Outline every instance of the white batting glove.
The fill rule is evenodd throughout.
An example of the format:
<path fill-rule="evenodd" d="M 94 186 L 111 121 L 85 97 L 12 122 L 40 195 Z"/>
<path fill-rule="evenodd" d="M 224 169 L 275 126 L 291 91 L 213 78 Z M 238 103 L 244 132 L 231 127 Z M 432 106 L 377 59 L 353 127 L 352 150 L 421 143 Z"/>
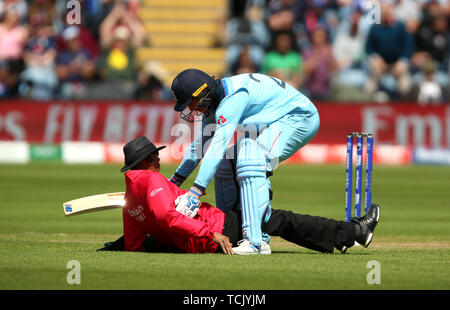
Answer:
<path fill-rule="evenodd" d="M 187 217 L 194 218 L 197 214 L 199 209 L 201 192 L 199 189 L 193 186 L 187 193 L 180 196 L 175 200 L 176 210 L 177 211 L 187 216 Z"/>

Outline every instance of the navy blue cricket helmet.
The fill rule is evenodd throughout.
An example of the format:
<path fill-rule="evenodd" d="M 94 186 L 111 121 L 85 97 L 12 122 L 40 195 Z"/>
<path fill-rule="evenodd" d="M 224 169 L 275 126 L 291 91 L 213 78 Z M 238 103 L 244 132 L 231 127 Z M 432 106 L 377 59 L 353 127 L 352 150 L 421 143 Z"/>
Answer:
<path fill-rule="evenodd" d="M 201 106 L 209 104 L 209 100 L 203 100 L 211 98 L 211 94 L 215 86 L 214 78 L 202 71 L 197 69 L 188 69 L 179 73 L 173 80 L 171 87 L 176 100 L 175 111 L 181 112 L 191 103 L 193 98 L 198 98 L 197 105 Z"/>

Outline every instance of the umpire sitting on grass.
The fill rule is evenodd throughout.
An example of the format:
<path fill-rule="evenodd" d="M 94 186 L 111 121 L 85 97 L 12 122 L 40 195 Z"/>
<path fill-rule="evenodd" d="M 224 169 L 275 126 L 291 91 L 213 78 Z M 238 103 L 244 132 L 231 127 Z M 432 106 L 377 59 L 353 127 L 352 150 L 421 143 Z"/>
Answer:
<path fill-rule="evenodd" d="M 126 190 L 125 195 L 126 204 L 123 210 L 123 219 L 124 235 L 114 242 L 105 243 L 105 247 L 99 250 L 117 250 L 151 252 L 221 253 L 233 254 L 232 248 L 242 239 L 241 220 L 241 215 L 233 211 L 224 212 L 202 201 L 197 215 L 193 218 L 188 217 L 176 210 L 175 199 L 186 192 L 168 180 L 159 172 L 160 168 L 159 152 L 166 146 L 157 147 L 143 136 L 129 142 L 124 146 L 125 166 L 120 170 L 125 173 Z M 279 236 L 286 240 L 306 248 L 321 252 L 332 253 L 335 247 L 343 253 L 356 242 L 366 247 L 371 243 L 373 232 L 378 221 L 380 212 L 378 205 L 373 204 L 365 216 L 358 218 L 354 218 L 349 222 L 341 221 L 315 216 L 297 214 L 289 211 L 279 210 L 273 210 L 269 221 L 263 224 L 262 230 L 272 236 Z"/>

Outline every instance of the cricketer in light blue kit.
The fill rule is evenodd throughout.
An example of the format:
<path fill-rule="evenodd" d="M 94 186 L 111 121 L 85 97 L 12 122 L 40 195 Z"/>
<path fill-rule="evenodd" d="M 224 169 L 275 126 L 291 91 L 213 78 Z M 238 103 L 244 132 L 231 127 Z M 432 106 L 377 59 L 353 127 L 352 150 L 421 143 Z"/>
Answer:
<path fill-rule="evenodd" d="M 183 160 L 170 180 L 180 186 L 202 160 L 198 174 L 190 191 L 176 200 L 177 210 L 191 217 L 195 216 L 200 202 L 200 198 L 211 181 L 215 176 L 216 196 L 216 205 L 225 212 L 233 208 L 242 208 L 242 226 L 244 238 L 232 251 L 236 254 L 270 254 L 269 236 L 261 231 L 261 224 L 269 219 L 271 214 L 270 195 L 271 191 L 269 177 L 279 162 L 286 160 L 313 138 L 319 129 L 320 120 L 316 107 L 309 99 L 287 83 L 276 78 L 257 73 L 243 74 L 216 80 L 204 72 L 196 69 L 188 69 L 178 74 L 172 84 L 172 90 L 176 100 L 175 110 L 181 112 L 181 117 L 188 121 L 193 121 L 200 116 L 202 121 L 202 129 L 186 151 Z M 228 148 L 236 129 L 244 132 L 232 147 Z M 211 139 L 204 130 L 209 126 L 213 126 L 214 134 Z M 202 152 L 209 137 L 210 146 L 205 153 Z M 211 133 L 211 127 L 206 131 Z"/>

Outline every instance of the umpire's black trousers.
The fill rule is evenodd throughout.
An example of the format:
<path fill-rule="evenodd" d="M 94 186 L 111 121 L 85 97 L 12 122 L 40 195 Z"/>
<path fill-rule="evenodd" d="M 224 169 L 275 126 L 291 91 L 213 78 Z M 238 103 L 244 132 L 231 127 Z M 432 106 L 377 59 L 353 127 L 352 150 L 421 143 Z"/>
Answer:
<path fill-rule="evenodd" d="M 288 241 L 309 249 L 321 252 L 332 253 L 335 247 L 339 249 L 344 245 L 348 247 L 352 246 L 355 241 L 355 224 L 351 222 L 339 221 L 318 216 L 314 216 L 298 214 L 288 211 L 272 209 L 272 213 L 268 222 L 262 224 L 262 231 L 272 236 L 279 236 Z M 223 234 L 230 238 L 231 243 L 236 246 L 238 241 L 242 239 L 242 220 L 240 212 L 230 211 L 225 214 L 225 221 L 223 230 Z M 221 251 L 220 246 L 218 251 Z"/>

